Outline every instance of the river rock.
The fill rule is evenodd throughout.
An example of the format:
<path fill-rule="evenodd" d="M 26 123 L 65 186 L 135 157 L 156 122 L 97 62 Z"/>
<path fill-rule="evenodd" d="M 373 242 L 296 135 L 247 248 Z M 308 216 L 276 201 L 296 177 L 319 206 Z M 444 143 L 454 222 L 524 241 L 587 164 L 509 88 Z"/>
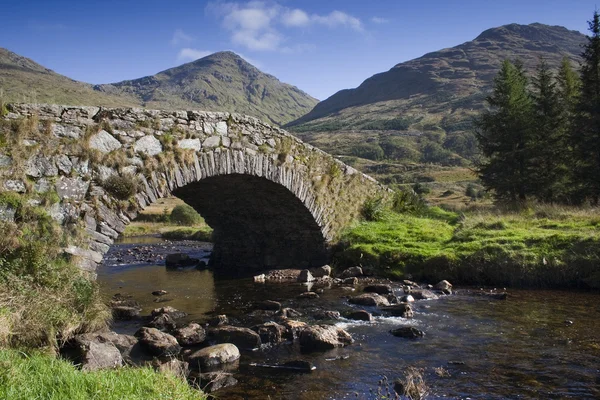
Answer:
<path fill-rule="evenodd" d="M 169 315 L 171 314 L 163 313 L 157 315 L 149 322 L 145 326 L 153 328 L 166 332 L 170 332 L 176 329 L 176 323 L 174 319 Z"/>
<path fill-rule="evenodd" d="M 389 301 L 384 297 L 378 294 L 374 293 L 366 293 L 361 295 L 349 298 L 349 302 L 353 304 L 365 306 L 390 306 Z"/>
<path fill-rule="evenodd" d="M 392 288 L 390 285 L 382 284 L 376 284 L 372 285 L 369 285 L 364 288 L 363 291 L 369 293 L 375 293 L 379 294 L 384 295 L 392 294 Z"/>
<path fill-rule="evenodd" d="M 401 327 L 390 331 L 391 334 L 397 337 L 409 338 L 410 339 L 422 338 L 425 334 L 424 332 L 414 327 L 410 326 L 406 327 Z"/>
<path fill-rule="evenodd" d="M 140 316 L 141 308 L 128 306 L 112 306 L 112 315 L 115 320 L 129 320 L 137 318 Z"/>
<path fill-rule="evenodd" d="M 411 289 L 410 294 L 417 300 L 434 300 L 440 298 L 430 290 L 426 289 Z"/>
<path fill-rule="evenodd" d="M 323 351 L 345 346 L 354 342 L 350 334 L 341 328 L 331 325 L 315 325 L 305 327 L 300 333 L 299 338 L 299 342 L 302 350 L 307 352 L 314 351 Z"/>
<path fill-rule="evenodd" d="M 240 353 L 238 348 L 232 343 L 223 343 L 203 348 L 188 355 L 187 360 L 191 369 L 197 370 L 201 370 L 226 364 L 236 362 L 240 357 Z"/>
<path fill-rule="evenodd" d="M 303 316 L 301 315 L 303 314 L 291 308 L 284 308 L 279 313 L 282 318 L 295 318 Z"/>
<path fill-rule="evenodd" d="M 299 321 L 287 319 L 281 322 L 281 326 L 282 324 L 286 329 L 285 338 L 291 340 L 295 340 L 299 337 L 300 333 L 307 325 L 306 323 Z"/>
<path fill-rule="evenodd" d="M 312 275 L 316 278 L 329 277 L 331 274 L 331 268 L 329 265 L 325 265 L 318 268 L 316 268 L 311 270 Z"/>
<path fill-rule="evenodd" d="M 173 335 L 182 346 L 193 346 L 201 344 L 205 341 L 206 337 L 206 332 L 203 327 L 196 323 L 192 323 L 184 327 L 180 328 L 174 331 Z"/>
<path fill-rule="evenodd" d="M 142 309 L 141 305 L 137 301 L 119 296 L 115 296 L 110 304 L 112 311 L 113 318 L 116 320 L 130 320 L 139 317 Z"/>
<path fill-rule="evenodd" d="M 405 295 L 400 298 L 400 302 L 410 303 L 415 301 L 415 298 L 411 295 Z"/>
<path fill-rule="evenodd" d="M 296 269 L 280 269 L 278 270 L 274 270 L 268 271 L 265 275 L 265 280 L 270 282 L 287 281 L 297 281 L 300 274 L 302 270 Z"/>
<path fill-rule="evenodd" d="M 403 280 L 403 284 L 409 287 L 419 288 L 419 284 L 413 281 L 407 280 Z"/>
<path fill-rule="evenodd" d="M 209 335 L 210 339 L 215 341 L 218 343 L 232 343 L 240 348 L 247 349 L 252 349 L 260 347 L 261 341 L 260 335 L 248 328 L 229 326 L 221 326 L 209 329 Z"/>
<path fill-rule="evenodd" d="M 433 289 L 443 291 L 452 289 L 452 284 L 446 280 L 442 280 L 433 286 Z"/>
<path fill-rule="evenodd" d="M 413 315 L 413 310 L 410 304 L 406 303 L 400 303 L 398 304 L 380 308 L 382 309 L 380 310 L 390 313 L 392 316 L 406 318 L 412 318 L 414 314 Z"/>
<path fill-rule="evenodd" d="M 228 317 L 225 315 L 219 315 L 212 317 L 208 322 L 209 326 L 218 326 L 227 325 L 229 322 Z"/>
<path fill-rule="evenodd" d="M 265 301 L 258 302 L 253 305 L 257 309 L 262 310 L 279 311 L 281 308 L 281 303 L 280 303 L 276 301 L 268 300 L 263 300 Z"/>
<path fill-rule="evenodd" d="M 363 276 L 363 271 L 361 267 L 357 266 L 353 267 L 352 267 L 345 270 L 341 273 L 341 278 L 346 278 Z"/>
<path fill-rule="evenodd" d="M 187 313 L 184 312 L 176 309 L 170 306 L 166 306 L 166 307 L 157 308 L 153 310 L 152 309 L 151 315 L 154 317 L 164 314 L 168 315 L 173 319 L 179 319 L 183 318 L 187 316 Z"/>
<path fill-rule="evenodd" d="M 139 338 L 140 343 L 152 354 L 158 356 L 176 356 L 182 350 L 176 338 L 169 334 L 162 332 L 155 328 L 141 327 L 134 335 Z"/>
<path fill-rule="evenodd" d="M 180 268 L 185 267 L 194 266 L 198 264 L 200 260 L 195 258 L 191 258 L 188 254 L 182 253 L 174 253 L 172 254 L 168 254 L 165 259 L 165 266 L 170 269 L 173 268 Z"/>
<path fill-rule="evenodd" d="M 157 296 L 163 296 L 169 293 L 165 290 L 157 290 L 152 292 L 152 295 Z"/>
<path fill-rule="evenodd" d="M 310 271 L 307 269 L 301 271 L 297 279 L 298 282 L 305 283 L 314 281 L 314 278 Z"/>
<path fill-rule="evenodd" d="M 252 327 L 251 329 L 259 334 L 261 342 L 265 344 L 278 344 L 282 342 L 284 338 L 287 329 L 283 326 L 274 322 L 266 322 L 266 323 Z"/>
<path fill-rule="evenodd" d="M 304 292 L 297 296 L 298 299 L 318 299 L 319 297 L 319 295 L 317 293 L 313 292 Z"/>
<path fill-rule="evenodd" d="M 336 311 L 320 311 L 313 315 L 313 319 L 320 320 L 338 320 L 342 317 L 341 316 L 340 312 Z"/>
<path fill-rule="evenodd" d="M 123 365 L 123 359 L 120 351 L 112 342 L 107 340 L 101 336 L 90 334 L 85 335 L 79 335 L 74 338 L 73 355 L 76 362 L 81 365 L 81 369 L 87 371 L 93 371 L 103 369 L 110 369 L 119 367 Z"/>
<path fill-rule="evenodd" d="M 368 312 L 364 310 L 355 310 L 357 311 L 353 311 L 349 312 L 345 315 L 347 319 L 366 321 L 371 321 L 372 319 L 372 315 Z"/>
<path fill-rule="evenodd" d="M 138 365 L 144 362 L 153 359 L 142 349 L 138 340 L 135 336 L 122 334 L 118 334 L 111 331 L 94 334 L 86 334 L 89 335 L 96 335 L 104 341 L 113 343 L 121 354 L 124 362 L 129 365 Z"/>
<path fill-rule="evenodd" d="M 238 382 L 231 373 L 220 371 L 213 372 L 197 373 L 194 371 L 189 376 L 191 383 L 200 388 L 206 393 L 211 393 L 227 387 L 235 386 Z"/>
<path fill-rule="evenodd" d="M 354 286 L 358 284 L 358 278 L 354 277 L 348 277 L 350 278 L 346 278 L 342 279 L 341 283 L 345 285 L 350 285 Z"/>

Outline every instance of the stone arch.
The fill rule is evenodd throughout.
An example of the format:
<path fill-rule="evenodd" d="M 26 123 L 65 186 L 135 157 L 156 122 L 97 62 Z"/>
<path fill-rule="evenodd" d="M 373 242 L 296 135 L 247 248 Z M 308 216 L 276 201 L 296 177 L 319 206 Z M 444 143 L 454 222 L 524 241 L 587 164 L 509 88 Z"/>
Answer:
<path fill-rule="evenodd" d="M 28 118 L 30 126 L 37 124 L 33 140 L 38 142 L 21 169 L 11 167 L 11 160 L 0 165 L 4 189 L 10 190 L 26 179 L 33 181 L 32 192 L 43 186 L 56 191 L 60 201 L 49 211 L 57 221 L 66 225 L 83 220 L 84 241 L 68 247 L 65 251 L 77 257 L 81 266 L 92 273 L 108 248 L 140 210 L 163 197 L 176 194 L 208 217 L 217 231 L 216 255 L 225 263 L 244 259 L 249 270 L 282 266 L 310 267 L 327 261 L 327 247 L 358 215 L 365 200 L 370 197 L 387 195 L 387 190 L 371 178 L 278 128 L 267 125 L 254 118 L 235 114 L 192 111 L 162 111 L 154 110 L 19 104 L 9 106 L 10 112 L 3 118 L 16 121 Z M 126 200 L 117 198 L 104 184 L 111 175 L 135 177 L 139 184 L 135 193 Z M 232 243 L 239 242 L 242 251 L 236 253 L 228 242 L 228 234 Z M 245 209 L 255 214 L 263 206 L 264 216 L 244 215 Z M 288 228 L 284 223 L 271 223 L 271 219 L 289 220 Z M 232 227 L 237 220 L 240 225 L 240 233 Z M 235 209 L 226 209 L 228 200 Z M 247 198 L 237 198 L 243 193 Z"/>

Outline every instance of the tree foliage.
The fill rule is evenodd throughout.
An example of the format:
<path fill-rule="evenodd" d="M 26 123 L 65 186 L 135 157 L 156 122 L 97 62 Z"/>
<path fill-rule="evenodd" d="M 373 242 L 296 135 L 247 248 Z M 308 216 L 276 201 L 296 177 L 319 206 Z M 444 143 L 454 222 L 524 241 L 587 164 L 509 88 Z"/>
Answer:
<path fill-rule="evenodd" d="M 486 159 L 479 163 L 478 168 L 479 175 L 486 187 L 494 189 L 497 197 L 502 200 L 513 202 L 525 200 L 530 191 L 531 173 L 532 169 L 528 145 L 531 139 L 532 115 L 532 99 L 527 89 L 527 78 L 520 63 L 515 63 L 505 60 L 495 80 L 493 93 L 486 99 L 492 109 L 483 113 L 477 123 L 477 135 L 481 151 Z"/>

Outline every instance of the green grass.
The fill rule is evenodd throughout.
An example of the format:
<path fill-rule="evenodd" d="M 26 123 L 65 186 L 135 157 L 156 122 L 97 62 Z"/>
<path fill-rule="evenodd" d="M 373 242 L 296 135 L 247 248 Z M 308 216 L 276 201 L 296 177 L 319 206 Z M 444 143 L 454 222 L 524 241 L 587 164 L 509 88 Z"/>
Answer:
<path fill-rule="evenodd" d="M 174 240 L 191 240 L 204 241 L 208 242 L 212 241 L 212 229 L 207 226 L 198 228 L 188 227 L 165 231 L 160 234 L 163 239 Z"/>
<path fill-rule="evenodd" d="M 394 277 L 411 277 L 433 281 L 446 278 L 461 283 L 481 285 L 491 285 L 559 287 L 600 287 L 600 213 L 596 210 L 579 210 L 540 206 L 517 212 L 483 212 L 458 215 L 433 207 L 423 216 L 403 215 L 387 211 L 379 221 L 358 223 L 343 234 L 340 246 L 336 253 L 336 261 L 343 265 L 359 264 Z"/>
<path fill-rule="evenodd" d="M 69 362 L 38 352 L 25 353 L 17 350 L 0 350 L 0 399 L 27 400 L 33 399 L 58 400 L 100 399 L 105 400 L 163 399 L 186 400 L 198 400 L 207 398 L 199 391 L 194 389 L 183 380 L 173 375 L 156 373 L 150 368 L 131 368 L 127 367 L 114 370 L 106 370 L 94 372 L 83 372 L 77 369 Z"/>

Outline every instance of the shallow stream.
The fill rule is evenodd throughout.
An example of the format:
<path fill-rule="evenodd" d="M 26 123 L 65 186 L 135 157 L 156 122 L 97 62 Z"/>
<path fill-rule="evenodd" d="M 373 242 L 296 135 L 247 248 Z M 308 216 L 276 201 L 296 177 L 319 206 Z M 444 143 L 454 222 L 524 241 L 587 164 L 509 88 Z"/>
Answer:
<path fill-rule="evenodd" d="M 356 339 L 352 346 L 323 353 L 301 354 L 296 345 L 287 344 L 252 352 L 243 352 L 239 370 L 234 374 L 240 384 L 214 393 L 221 399 L 375 399 L 379 381 L 385 376 L 391 380 L 401 376 L 407 367 L 422 368 L 429 391 L 427 398 L 488 399 L 600 399 L 600 293 L 541 290 L 509 290 L 508 300 L 497 300 L 469 295 L 467 290 L 435 300 L 418 301 L 414 303 L 415 318 L 376 317 L 371 323 L 342 320 L 337 322 Z M 98 280 L 107 296 L 117 293 L 131 295 L 144 307 L 143 314 L 148 314 L 154 308 L 168 305 L 189 313 L 187 319 L 202 322 L 217 314 L 226 314 L 233 325 L 250 327 L 264 320 L 250 316 L 253 302 L 261 300 L 275 300 L 302 313 L 299 320 L 316 323 L 310 316 L 320 309 L 343 311 L 352 308 L 344 297 L 360 293 L 337 287 L 324 287 L 319 299 L 301 301 L 295 297 L 308 289 L 302 284 L 257 284 L 250 279 L 216 280 L 210 271 L 187 270 L 167 271 L 160 260 L 166 252 L 188 251 L 205 258 L 210 250 L 210 244 L 164 242 L 154 238 L 144 243 L 137 240 L 113 245 L 98 273 Z M 253 367 L 249 363 L 274 364 L 297 359 L 310 360 L 317 368 L 311 373 L 296 373 Z M 392 336 L 388 330 L 403 325 L 414 325 L 427 334 L 421 340 L 410 340 Z M 139 326 L 139 322 L 118 322 L 112 328 L 119 332 L 132 334 Z M 169 295 L 157 298 L 150 293 L 159 289 L 167 290 Z M 122 254 L 140 254 L 144 255 L 128 261 Z M 365 308 L 372 313 L 378 310 Z"/>

